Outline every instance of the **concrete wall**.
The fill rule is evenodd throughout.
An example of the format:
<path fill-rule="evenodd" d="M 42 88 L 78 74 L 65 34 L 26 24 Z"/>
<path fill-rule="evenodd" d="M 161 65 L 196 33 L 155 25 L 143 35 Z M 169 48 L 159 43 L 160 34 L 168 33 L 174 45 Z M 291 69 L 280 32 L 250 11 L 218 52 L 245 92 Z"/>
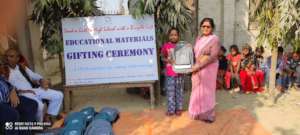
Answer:
<path fill-rule="evenodd" d="M 17 29 L 16 34 L 17 32 L 17 38 L 18 46 L 23 56 L 25 57 L 29 64 L 30 68 L 34 70 L 36 72 L 42 75 L 45 75 L 43 59 L 42 54 L 43 48 L 42 50 L 41 45 L 40 36 L 41 38 L 40 26 L 30 21 L 25 17 L 22 21 L 18 23 Z M 26 11 L 24 12 L 25 16 L 28 16 L 31 14 L 32 10 L 32 6 L 30 2 L 27 2 L 25 6 L 26 6 Z"/>
<path fill-rule="evenodd" d="M 4 55 L 5 51 L 6 50 L 7 50 L 9 46 L 8 45 L 8 40 L 7 36 L 5 36 L 1 35 L 0 38 L 0 58 Z"/>
<path fill-rule="evenodd" d="M 223 12 L 223 7 L 220 5 L 223 5 L 223 0 L 199 0 L 198 9 L 198 16 L 199 21 L 198 26 L 199 28 L 199 24 L 203 18 L 208 17 L 213 18 L 215 22 L 216 27 L 215 32 L 216 35 L 220 36 L 220 37 L 223 41 L 223 25 L 222 27 L 223 21 L 223 17 L 221 12 Z"/>
<path fill-rule="evenodd" d="M 209 0 L 211 1 L 203 0 L 199 0 L 199 6 L 198 10 L 199 22 L 205 17 L 209 17 L 213 18 L 216 24 L 216 27 L 215 34 L 219 36 L 221 41 L 224 46 L 228 47 L 233 44 L 237 44 L 240 47 L 247 43 L 252 44 L 250 45 L 255 46 L 256 44 L 255 38 L 257 34 L 256 30 L 250 30 L 248 29 L 249 19 L 249 0 Z"/>

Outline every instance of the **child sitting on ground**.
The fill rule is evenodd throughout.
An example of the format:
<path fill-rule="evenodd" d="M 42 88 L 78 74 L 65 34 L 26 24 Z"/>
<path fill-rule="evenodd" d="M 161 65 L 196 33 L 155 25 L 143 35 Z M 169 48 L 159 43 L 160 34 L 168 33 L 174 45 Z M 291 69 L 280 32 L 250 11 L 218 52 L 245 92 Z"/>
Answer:
<path fill-rule="evenodd" d="M 259 72 L 256 66 L 254 61 L 250 61 L 248 64 L 246 69 L 245 69 L 247 73 L 250 78 L 251 85 L 253 92 L 261 92 L 263 89 L 261 84 L 260 86 L 259 80 L 257 76 L 257 72 Z"/>
<path fill-rule="evenodd" d="M 284 48 L 280 46 L 277 49 L 278 53 L 276 67 L 276 89 L 277 89 L 282 92 L 284 92 L 284 90 L 288 89 L 288 74 L 286 70 L 287 62 L 287 56 L 284 52 Z M 271 67 L 271 55 L 268 59 L 267 64 L 269 72 L 268 71 L 266 75 L 267 77 L 265 78 L 269 79 L 269 74 Z"/>
<path fill-rule="evenodd" d="M 300 75 L 299 77 L 300 67 L 300 57 L 298 52 L 294 52 L 292 55 L 292 59 L 291 57 L 287 62 L 287 69 L 286 69 L 288 73 L 289 81 L 289 83 L 287 83 L 291 86 L 299 86 L 299 79 Z"/>
<path fill-rule="evenodd" d="M 254 56 L 252 52 L 252 49 L 250 45 L 246 44 L 243 48 L 241 64 L 242 70 L 241 68 L 240 75 L 241 82 L 243 93 L 244 91 L 247 95 L 248 94 L 252 92 L 258 93 L 263 91 L 264 73 L 256 67 L 255 62 L 257 60 Z"/>
<path fill-rule="evenodd" d="M 217 76 L 217 89 L 224 89 L 226 88 L 225 83 L 225 74 L 227 70 L 227 65 L 228 67 L 227 60 L 225 54 L 227 50 L 226 49 L 224 46 L 221 46 L 221 49 L 219 53 L 219 68 Z"/>
<path fill-rule="evenodd" d="M 262 74 L 264 74 L 263 79 L 264 80 L 261 85 L 265 85 L 266 83 L 267 77 L 266 79 L 267 75 L 266 77 L 267 72 L 269 72 L 268 67 L 266 61 L 267 60 L 263 57 L 264 49 L 262 46 L 258 46 L 260 47 L 256 47 L 255 52 L 254 58 L 254 62 L 256 69 L 259 73 L 260 74 L 264 73 Z"/>
<path fill-rule="evenodd" d="M 227 90 L 228 89 L 234 89 L 234 90 L 230 92 L 236 92 L 240 91 L 240 86 L 241 86 L 239 74 L 240 70 L 241 54 L 240 56 L 239 50 L 237 46 L 238 45 L 231 45 L 230 48 L 230 54 L 228 54 L 226 58 L 227 58 L 228 62 L 228 67 L 227 71 L 225 75 L 225 81 Z"/>

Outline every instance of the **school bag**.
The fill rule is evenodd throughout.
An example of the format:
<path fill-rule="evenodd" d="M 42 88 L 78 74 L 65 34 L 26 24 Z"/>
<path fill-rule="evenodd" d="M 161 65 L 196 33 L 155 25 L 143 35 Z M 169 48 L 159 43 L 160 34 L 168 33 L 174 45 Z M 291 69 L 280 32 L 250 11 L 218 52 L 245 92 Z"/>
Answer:
<path fill-rule="evenodd" d="M 114 135 L 111 124 L 116 121 L 119 115 L 119 111 L 117 109 L 109 107 L 105 107 L 101 109 L 98 114 L 95 115 L 92 122 L 89 124 L 86 130 L 84 135 Z"/>
<path fill-rule="evenodd" d="M 73 127 L 67 127 L 63 129 L 65 130 L 61 131 L 63 132 L 59 134 L 61 135 L 84 135 L 84 129 L 77 129 Z"/>
<path fill-rule="evenodd" d="M 83 109 L 79 112 L 82 112 L 85 116 L 85 120 L 86 118 L 87 123 L 89 123 L 93 120 L 95 113 L 96 113 L 94 108 L 92 107 L 87 107 Z"/>
<path fill-rule="evenodd" d="M 109 122 L 110 122 L 110 118 L 111 119 L 109 115 L 106 113 L 99 113 L 95 115 L 93 119 L 94 120 L 100 119 L 105 120 Z"/>
<path fill-rule="evenodd" d="M 83 135 L 86 127 L 87 126 L 87 122 L 86 117 L 82 112 L 74 112 L 67 116 L 67 117 L 65 121 L 65 125 L 64 129 L 60 132 L 60 135 Z"/>
<path fill-rule="evenodd" d="M 105 117 L 105 119 L 112 123 L 116 121 L 119 115 L 119 111 L 115 108 L 107 107 L 102 108 L 99 112 L 99 114 L 100 116 L 97 117 L 99 117 L 102 116 L 101 117 Z"/>

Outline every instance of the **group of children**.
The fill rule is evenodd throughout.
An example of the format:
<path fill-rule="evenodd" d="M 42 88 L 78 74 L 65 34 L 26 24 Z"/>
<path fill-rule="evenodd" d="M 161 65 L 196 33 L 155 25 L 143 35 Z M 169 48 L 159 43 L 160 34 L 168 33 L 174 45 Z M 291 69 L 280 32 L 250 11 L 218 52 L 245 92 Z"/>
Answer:
<path fill-rule="evenodd" d="M 247 94 L 252 93 L 259 93 L 263 91 L 265 85 L 267 85 L 269 77 L 271 65 L 271 57 L 266 58 L 265 59 L 263 55 L 264 51 L 264 47 L 257 47 L 253 53 L 251 46 L 247 44 L 242 47 L 241 53 L 237 45 L 231 45 L 229 54 L 225 55 L 226 51 L 225 47 L 221 47 L 221 50 L 219 56 L 219 67 L 217 83 L 217 89 L 223 89 L 230 90 L 230 92 L 243 92 Z M 278 47 L 278 58 L 276 66 L 276 85 L 279 90 L 283 92 L 292 86 L 300 86 L 300 57 L 299 52 L 287 53 L 285 55 L 282 47 Z"/>
<path fill-rule="evenodd" d="M 300 84 L 300 52 L 284 53 L 283 48 L 278 48 L 278 55 L 276 69 L 276 77 L 277 89 L 284 91 L 288 89 L 290 87 L 294 87 L 299 88 Z M 270 63 L 270 58 L 268 63 Z"/>

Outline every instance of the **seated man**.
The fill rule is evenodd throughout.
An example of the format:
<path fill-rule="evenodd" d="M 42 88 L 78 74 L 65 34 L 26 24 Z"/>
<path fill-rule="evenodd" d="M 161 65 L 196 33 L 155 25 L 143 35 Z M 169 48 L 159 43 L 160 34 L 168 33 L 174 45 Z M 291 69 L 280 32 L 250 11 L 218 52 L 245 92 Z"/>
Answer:
<path fill-rule="evenodd" d="M 9 70 L 8 68 L 9 73 L 7 74 L 9 82 L 14 86 L 16 87 L 18 92 L 22 95 L 34 100 L 38 102 L 38 112 L 37 117 L 39 121 L 43 121 L 43 111 L 44 105 L 42 102 L 43 99 L 48 100 L 49 102 L 47 113 L 53 120 L 57 116 L 60 110 L 63 99 L 63 95 L 62 92 L 56 90 L 50 89 L 44 89 L 41 87 L 39 87 L 40 82 L 42 82 L 43 78 L 38 74 L 33 72 L 27 67 L 23 65 L 18 63 L 20 54 L 19 53 L 16 49 L 8 49 L 5 54 L 6 54 L 6 58 L 8 66 Z"/>
<path fill-rule="evenodd" d="M 289 60 L 288 58 L 286 65 L 287 63 L 286 69 L 288 73 L 288 83 L 291 87 L 292 86 L 298 87 L 299 85 L 299 79 L 300 75 L 299 77 L 300 61 L 300 56 L 299 52 L 293 52 L 292 56 Z"/>
<path fill-rule="evenodd" d="M 29 131 L 24 130 L 20 131 L 13 130 L 13 126 L 9 124 L 11 124 L 14 122 L 34 122 L 36 119 L 35 114 L 36 116 L 37 110 L 37 106 L 38 108 L 37 102 L 28 98 L 22 96 L 18 96 L 13 86 L 5 79 L 4 74 L 4 66 L 2 62 L 0 62 L 0 126 L 1 124 L 0 130 L 6 129 L 4 131 L 5 135 L 29 135 L 33 134 Z"/>

